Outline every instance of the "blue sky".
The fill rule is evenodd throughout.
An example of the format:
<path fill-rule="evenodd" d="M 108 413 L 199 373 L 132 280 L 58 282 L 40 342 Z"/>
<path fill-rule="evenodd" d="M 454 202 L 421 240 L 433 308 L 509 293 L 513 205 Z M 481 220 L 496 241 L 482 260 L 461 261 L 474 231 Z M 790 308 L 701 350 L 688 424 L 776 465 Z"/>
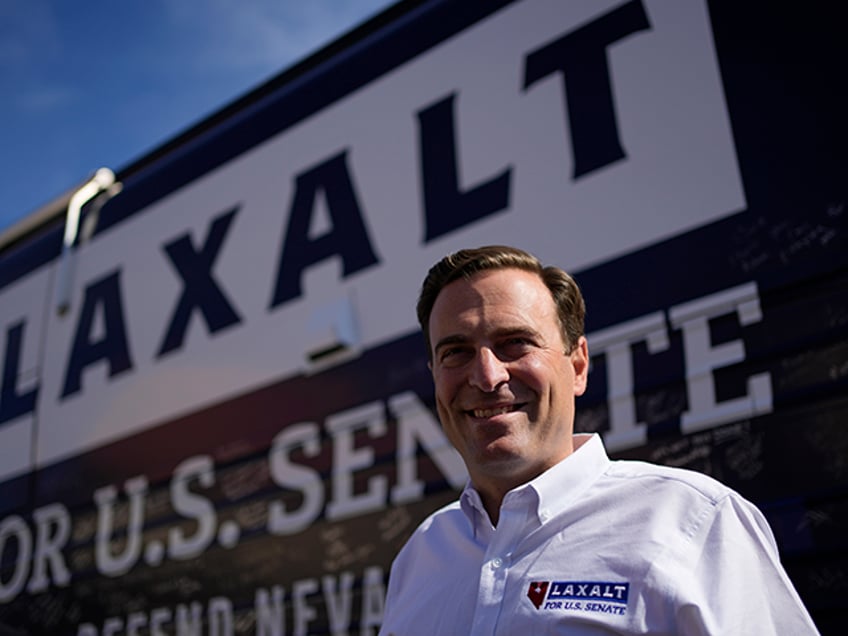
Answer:
<path fill-rule="evenodd" d="M 129 0 L 114 2 L 102 0 L 0 0 L 0 232 L 86 179 L 101 165 L 116 171 L 390 5 L 395 0 Z"/>

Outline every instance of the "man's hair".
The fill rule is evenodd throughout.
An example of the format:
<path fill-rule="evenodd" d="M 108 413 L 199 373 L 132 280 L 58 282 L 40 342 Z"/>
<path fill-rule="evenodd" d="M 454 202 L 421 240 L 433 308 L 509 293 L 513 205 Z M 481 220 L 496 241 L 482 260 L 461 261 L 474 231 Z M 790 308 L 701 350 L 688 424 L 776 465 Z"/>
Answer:
<path fill-rule="evenodd" d="M 492 245 L 473 249 L 463 249 L 447 256 L 431 267 L 423 282 L 417 305 L 417 315 L 427 346 L 428 357 L 432 356 L 429 328 L 429 319 L 437 297 L 443 288 L 450 283 L 461 278 L 470 279 L 479 272 L 500 269 L 519 269 L 537 274 L 549 290 L 556 306 L 563 340 L 570 354 L 584 333 L 585 304 L 582 294 L 575 280 L 566 272 L 556 266 L 543 266 L 537 258 L 528 252 L 509 246 Z"/>

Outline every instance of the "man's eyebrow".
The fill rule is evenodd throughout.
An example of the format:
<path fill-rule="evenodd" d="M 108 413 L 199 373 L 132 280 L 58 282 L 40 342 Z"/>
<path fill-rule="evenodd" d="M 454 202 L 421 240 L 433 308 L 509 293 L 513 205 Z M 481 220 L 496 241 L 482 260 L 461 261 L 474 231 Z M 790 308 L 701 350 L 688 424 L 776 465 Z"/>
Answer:
<path fill-rule="evenodd" d="M 536 340 L 540 339 L 540 333 L 534 329 L 524 326 L 513 326 L 511 327 L 502 327 L 497 329 L 492 332 L 491 337 L 495 339 L 500 339 L 519 336 Z M 445 346 L 470 343 L 471 338 L 462 334 L 451 334 L 440 339 L 433 347 L 434 352 Z"/>
<path fill-rule="evenodd" d="M 541 338 L 540 334 L 537 330 L 524 326 L 517 326 L 513 327 L 503 327 L 496 330 L 491 335 L 496 339 L 519 336 L 530 338 L 536 340 Z"/>
<path fill-rule="evenodd" d="M 515 327 L 501 327 L 493 331 L 490 337 L 494 340 L 502 340 L 506 338 L 513 338 L 517 337 L 526 338 L 530 340 L 537 341 L 541 340 L 542 338 L 541 334 L 536 330 L 529 327 L 516 325 Z"/>
<path fill-rule="evenodd" d="M 453 334 L 444 337 L 437 342 L 434 346 L 434 352 L 447 345 L 464 344 L 470 341 L 468 337 L 461 334 Z"/>

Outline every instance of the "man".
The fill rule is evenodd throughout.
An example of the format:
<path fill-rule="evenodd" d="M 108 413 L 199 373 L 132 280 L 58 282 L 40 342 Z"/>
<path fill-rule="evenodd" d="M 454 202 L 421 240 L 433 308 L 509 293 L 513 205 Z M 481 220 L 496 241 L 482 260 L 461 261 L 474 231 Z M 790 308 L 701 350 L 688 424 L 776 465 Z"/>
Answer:
<path fill-rule="evenodd" d="M 817 631 L 780 564 L 775 542 L 766 521 L 755 507 L 713 479 L 691 471 L 608 459 L 599 435 L 573 435 L 574 399 L 585 391 L 589 364 L 587 340 L 583 334 L 584 302 L 572 277 L 556 267 L 543 267 L 535 257 L 512 247 L 493 246 L 456 252 L 436 264 L 425 279 L 418 304 L 418 316 L 428 348 L 438 414 L 446 435 L 464 459 L 470 479 L 459 501 L 434 513 L 420 525 L 392 565 L 382 631 L 383 636 L 591 634 L 809 634 Z"/>

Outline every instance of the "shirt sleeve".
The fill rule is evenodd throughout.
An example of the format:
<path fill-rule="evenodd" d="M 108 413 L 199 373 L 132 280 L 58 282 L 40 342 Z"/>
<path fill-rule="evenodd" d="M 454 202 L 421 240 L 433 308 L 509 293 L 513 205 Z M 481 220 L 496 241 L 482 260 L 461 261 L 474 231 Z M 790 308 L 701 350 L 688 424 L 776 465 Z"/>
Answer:
<path fill-rule="evenodd" d="M 697 635 L 740 634 L 791 634 L 795 635 L 818 634 L 817 629 L 780 562 L 776 542 L 765 518 L 753 505 L 733 493 L 721 499 L 693 537 L 693 556 L 692 567 L 677 613 L 681 633 Z"/>
<path fill-rule="evenodd" d="M 402 611 L 401 606 L 401 591 L 407 578 L 409 556 L 410 549 L 405 546 L 396 557 L 391 567 L 384 607 L 384 614 L 381 627 L 378 636 L 394 636 L 396 627 L 399 622 L 399 616 Z"/>

